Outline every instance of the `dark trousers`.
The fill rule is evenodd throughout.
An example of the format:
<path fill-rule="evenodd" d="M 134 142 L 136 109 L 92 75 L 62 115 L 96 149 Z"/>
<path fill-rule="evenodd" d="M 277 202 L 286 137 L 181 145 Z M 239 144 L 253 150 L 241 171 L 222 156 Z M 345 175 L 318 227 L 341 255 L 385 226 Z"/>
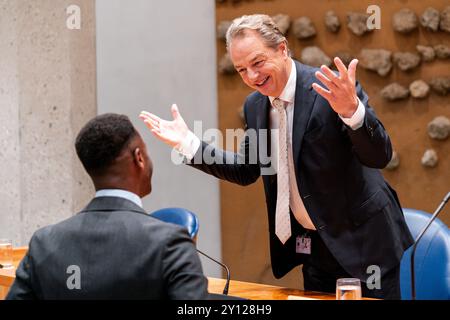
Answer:
<path fill-rule="evenodd" d="M 311 254 L 303 266 L 304 286 L 305 290 L 335 293 L 336 289 L 336 280 L 339 278 L 352 278 L 352 276 L 346 272 L 336 260 L 332 254 L 325 245 L 317 231 L 310 231 L 306 234 L 311 237 Z M 364 281 L 367 279 L 361 279 L 361 284 L 362 296 L 366 297 L 384 299 L 400 299 L 400 293 L 399 274 L 400 266 L 397 266 L 384 275 L 381 279 L 381 289 L 369 289 Z"/>

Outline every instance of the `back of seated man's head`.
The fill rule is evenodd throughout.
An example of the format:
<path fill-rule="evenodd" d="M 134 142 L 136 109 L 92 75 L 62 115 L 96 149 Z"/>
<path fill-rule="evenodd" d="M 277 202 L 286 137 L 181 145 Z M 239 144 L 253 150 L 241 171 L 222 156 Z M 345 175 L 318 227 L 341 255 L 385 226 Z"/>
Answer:
<path fill-rule="evenodd" d="M 95 186 L 96 190 L 105 189 L 123 189 L 133 192 L 139 196 L 143 197 L 151 192 L 151 179 L 153 167 L 144 142 L 127 116 L 109 113 L 97 116 L 88 122 L 81 130 L 76 139 L 75 145 L 77 154 L 85 169 L 92 179 Z"/>

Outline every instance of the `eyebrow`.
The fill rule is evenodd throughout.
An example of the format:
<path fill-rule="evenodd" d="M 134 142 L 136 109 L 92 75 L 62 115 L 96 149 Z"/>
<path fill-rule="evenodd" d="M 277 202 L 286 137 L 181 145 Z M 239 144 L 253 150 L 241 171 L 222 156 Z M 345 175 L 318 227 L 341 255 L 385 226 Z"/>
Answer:
<path fill-rule="evenodd" d="M 253 58 L 250 60 L 250 64 L 251 64 L 256 60 L 260 58 L 261 56 L 265 56 L 264 55 L 263 53 L 260 53 L 258 54 Z M 240 65 L 236 65 L 235 68 L 235 69 L 239 69 L 242 68 Z"/>

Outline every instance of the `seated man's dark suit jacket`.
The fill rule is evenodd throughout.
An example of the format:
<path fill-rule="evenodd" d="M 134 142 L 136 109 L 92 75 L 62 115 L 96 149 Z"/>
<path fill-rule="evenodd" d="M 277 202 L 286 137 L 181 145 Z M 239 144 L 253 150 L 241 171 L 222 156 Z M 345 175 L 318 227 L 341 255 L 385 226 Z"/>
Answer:
<path fill-rule="evenodd" d="M 317 69 L 296 62 L 297 77 L 293 126 L 293 153 L 297 182 L 302 199 L 311 219 L 324 242 L 337 260 L 348 273 L 364 281 L 368 278 L 367 267 L 371 265 L 380 266 L 382 276 L 399 263 L 403 253 L 412 243 L 412 238 L 405 222 L 397 195 L 384 179 L 379 169 L 384 168 L 391 158 L 392 152 L 391 142 L 383 126 L 368 103 L 368 97 L 358 83 L 357 92 L 359 98 L 365 107 L 365 117 L 363 126 L 359 129 L 353 130 L 345 125 L 326 100 L 316 93 L 312 88 L 312 82 L 318 82 L 314 74 Z M 260 158 L 268 153 L 262 149 L 267 148 L 270 155 L 270 138 L 262 142 L 258 133 L 258 143 L 250 139 L 250 135 L 247 131 L 238 154 L 223 151 L 203 142 L 193 159 L 188 164 L 214 176 L 242 185 L 254 183 L 260 176 L 263 168 L 268 166 Z M 267 203 L 272 269 L 275 277 L 280 278 L 296 266 L 304 262 L 305 256 L 295 252 L 295 239 L 305 231 L 291 213 L 292 236 L 283 246 L 275 234 L 275 216 L 277 196 L 277 175 L 262 175 Z M 257 92 L 247 97 L 244 107 L 246 129 L 253 129 L 259 133 L 270 128 L 269 113 L 271 107 L 269 99 Z M 205 154 L 221 164 L 205 163 Z M 259 159 L 256 164 L 248 162 L 253 158 Z"/>
<path fill-rule="evenodd" d="M 28 252 L 17 269 L 15 281 L 8 294 L 6 299 L 207 299 L 207 281 L 203 274 L 199 258 L 193 243 L 185 229 L 177 225 L 165 223 L 151 217 L 141 208 L 129 200 L 116 197 L 99 197 L 92 200 L 85 209 L 76 215 L 60 223 L 40 229 L 33 236 L 30 242 Z M 66 271 L 71 264 L 80 267 L 81 289 L 68 289 L 67 281 L 71 274 Z"/>

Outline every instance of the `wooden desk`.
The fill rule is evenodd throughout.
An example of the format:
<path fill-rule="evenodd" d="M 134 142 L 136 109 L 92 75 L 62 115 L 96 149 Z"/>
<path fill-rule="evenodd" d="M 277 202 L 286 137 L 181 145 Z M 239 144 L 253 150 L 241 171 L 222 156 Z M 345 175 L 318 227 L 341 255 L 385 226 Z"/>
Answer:
<path fill-rule="evenodd" d="M 13 269 L 0 269 L 0 300 L 4 299 L 6 295 L 14 281 L 16 269 L 20 262 L 23 258 L 28 250 L 28 247 L 16 247 L 18 248 L 13 248 L 13 264 L 15 268 Z"/>
<path fill-rule="evenodd" d="M 254 300 L 288 300 L 288 296 L 293 296 L 297 300 L 335 300 L 335 294 L 319 292 L 308 291 L 297 289 L 281 287 L 269 285 L 231 280 L 229 287 L 229 295 Z M 225 279 L 212 278 L 208 278 L 208 292 L 213 293 L 222 294 L 226 281 Z M 377 300 L 379 299 L 368 298 L 364 298 L 361 300 Z"/>
<path fill-rule="evenodd" d="M 229 288 L 229 295 L 240 297 L 253 300 L 287 300 L 289 295 L 307 299 L 331 300 L 335 300 L 335 294 L 322 293 L 289 288 L 280 287 L 269 285 L 246 282 L 231 280 Z M 212 293 L 222 293 L 226 282 L 224 279 L 208 278 L 209 283 L 208 286 L 208 291 Z"/>

